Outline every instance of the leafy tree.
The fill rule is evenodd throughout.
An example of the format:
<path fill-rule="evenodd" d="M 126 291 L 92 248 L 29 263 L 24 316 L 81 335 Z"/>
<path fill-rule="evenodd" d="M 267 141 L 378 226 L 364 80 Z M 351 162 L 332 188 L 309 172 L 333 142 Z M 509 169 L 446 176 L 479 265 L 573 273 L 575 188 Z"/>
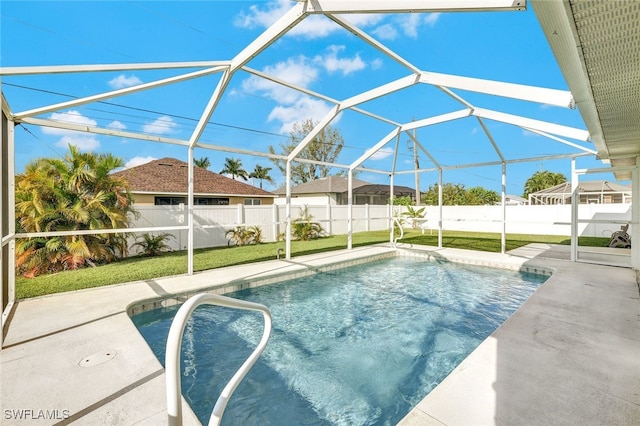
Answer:
<path fill-rule="evenodd" d="M 200 159 L 196 159 L 194 160 L 194 164 L 198 167 L 205 169 L 209 169 L 207 168 L 211 166 L 210 160 L 207 158 L 209 157 L 201 157 Z"/>
<path fill-rule="evenodd" d="M 338 157 L 344 145 L 344 141 L 339 131 L 331 126 L 325 126 L 300 153 L 299 158 L 320 161 L 328 163 L 333 163 Z M 292 162 L 291 167 L 292 183 L 299 184 L 330 176 L 331 166 L 294 162 Z M 308 119 L 301 122 L 295 123 L 291 132 L 289 140 L 280 144 L 280 155 L 288 155 L 295 149 L 304 138 L 317 124 L 312 119 Z M 280 170 L 284 174 L 286 174 L 286 160 L 272 159 L 274 163 Z M 276 150 L 273 146 L 269 146 L 269 152 L 276 155 Z"/>
<path fill-rule="evenodd" d="M 18 232 L 36 232 L 69 231 L 127 228 L 130 220 L 130 214 L 136 214 L 132 207 L 132 197 L 128 190 L 128 183 L 122 178 L 111 176 L 110 172 L 123 165 L 122 160 L 109 154 L 81 153 L 75 146 L 69 146 L 69 152 L 64 159 L 38 159 L 28 164 L 24 173 L 16 176 L 16 225 Z M 16 241 L 16 264 L 18 272 L 28 277 L 51 272 L 75 269 L 94 264 L 110 262 L 127 253 L 127 245 L 125 235 L 113 233 L 93 235 L 76 234 L 66 236 L 25 238 Z"/>
<path fill-rule="evenodd" d="M 400 196 L 394 196 L 393 203 L 394 206 L 411 206 L 415 204 L 415 203 L 411 197 L 412 196 L 404 196 L 398 197 Z"/>
<path fill-rule="evenodd" d="M 495 191 L 491 190 L 478 186 L 467 190 L 467 205 L 493 205 L 497 203 L 501 200 L 501 196 Z"/>
<path fill-rule="evenodd" d="M 465 205 L 467 200 L 466 190 L 463 184 L 444 183 L 442 187 L 443 197 L 443 205 Z M 428 190 L 422 194 L 423 203 L 427 205 L 438 205 L 438 185 L 436 184 L 430 186 Z"/>
<path fill-rule="evenodd" d="M 566 182 L 567 178 L 561 173 L 546 171 L 537 171 L 526 181 L 524 187 L 523 198 L 528 198 L 529 194 L 531 194 L 550 187 Z"/>
<path fill-rule="evenodd" d="M 264 188 L 263 187 L 263 179 L 272 184 L 274 183 L 273 178 L 269 175 L 269 171 L 273 169 L 269 167 L 263 167 L 257 164 L 256 165 L 253 172 L 248 176 L 251 178 L 260 179 L 260 189 Z"/>
<path fill-rule="evenodd" d="M 242 168 L 242 161 L 239 159 L 235 159 L 227 157 L 225 160 L 224 168 L 219 172 L 222 174 L 230 174 L 234 180 L 236 176 L 243 178 L 246 182 L 249 176 L 247 171 Z"/>
<path fill-rule="evenodd" d="M 136 238 L 136 242 L 130 247 L 141 247 L 143 255 L 148 257 L 157 256 L 164 252 L 172 250 L 171 248 L 166 242 L 169 238 L 174 238 L 173 234 L 164 233 L 156 235 L 145 233 Z"/>
<path fill-rule="evenodd" d="M 494 204 L 500 200 L 500 195 L 495 191 L 486 189 L 482 187 L 474 187 L 467 190 L 463 184 L 444 183 L 442 188 L 443 194 L 443 205 L 490 205 Z M 438 205 L 438 184 L 433 184 L 427 191 L 423 193 L 422 198 L 425 205 Z"/>

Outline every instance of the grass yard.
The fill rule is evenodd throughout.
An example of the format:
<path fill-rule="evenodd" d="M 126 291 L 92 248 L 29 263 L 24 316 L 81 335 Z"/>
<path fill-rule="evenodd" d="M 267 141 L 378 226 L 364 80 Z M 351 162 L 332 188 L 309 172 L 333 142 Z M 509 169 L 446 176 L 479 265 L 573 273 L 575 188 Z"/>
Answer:
<path fill-rule="evenodd" d="M 187 262 L 186 251 L 166 253 L 158 257 L 133 257 L 107 265 L 64 272 L 32 278 L 16 277 L 16 299 L 24 299 L 49 294 L 168 276 L 183 274 L 187 272 Z M 239 247 L 225 247 L 196 250 L 194 254 L 194 271 L 200 271 L 241 264 L 275 259 L 278 247 L 284 249 L 285 242 L 278 242 Z M 482 251 L 501 252 L 500 234 L 445 231 L 443 235 L 443 246 L 449 248 L 458 248 Z M 292 241 L 292 256 L 297 256 L 346 248 L 347 240 L 346 235 L 337 235 L 310 241 Z M 570 244 L 570 238 L 562 236 L 548 236 L 511 234 L 506 237 L 507 251 L 532 243 Z M 389 231 L 373 231 L 353 234 L 353 246 L 361 246 L 389 242 Z M 402 242 L 420 245 L 437 246 L 437 233 L 422 235 L 420 230 L 406 230 Z M 609 242 L 609 238 L 581 237 L 578 244 L 582 246 L 604 246 Z"/>

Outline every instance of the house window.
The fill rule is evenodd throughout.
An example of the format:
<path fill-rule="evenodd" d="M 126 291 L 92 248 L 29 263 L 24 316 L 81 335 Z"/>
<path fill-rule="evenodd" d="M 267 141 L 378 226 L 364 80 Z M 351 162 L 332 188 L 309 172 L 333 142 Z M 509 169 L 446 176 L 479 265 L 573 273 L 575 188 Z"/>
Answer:
<path fill-rule="evenodd" d="M 261 199 L 244 198 L 244 205 L 261 205 Z"/>
<path fill-rule="evenodd" d="M 187 202 L 186 197 L 155 197 L 155 205 L 172 205 L 187 204 Z"/>
<path fill-rule="evenodd" d="M 229 205 L 229 198 L 223 198 L 203 197 L 199 197 L 194 199 L 194 204 L 197 205 Z"/>
<path fill-rule="evenodd" d="M 201 197 L 194 197 L 194 205 L 229 205 L 229 198 L 223 198 Z M 187 204 L 187 197 L 155 197 L 155 205 L 172 205 Z"/>

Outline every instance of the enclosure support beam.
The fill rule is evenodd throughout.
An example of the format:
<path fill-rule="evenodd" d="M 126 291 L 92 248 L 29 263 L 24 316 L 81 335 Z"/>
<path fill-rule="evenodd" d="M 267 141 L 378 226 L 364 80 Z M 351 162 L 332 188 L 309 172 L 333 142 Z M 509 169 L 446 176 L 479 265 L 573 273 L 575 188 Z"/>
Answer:
<path fill-rule="evenodd" d="M 1 234 L 0 261 L 1 268 L 0 283 L 0 351 L 4 343 L 5 328 L 14 305 L 15 298 L 15 179 L 14 158 L 15 154 L 14 123 L 11 117 L 9 107 L 2 94 L 2 110 L 0 116 L 0 150 L 1 154 L 0 169 L 0 200 Z"/>
<path fill-rule="evenodd" d="M 505 123 L 514 125 L 528 130 L 532 129 L 578 140 L 586 142 L 590 140 L 590 135 L 588 131 L 571 127 L 543 121 L 495 111 L 481 108 L 476 108 L 471 114 L 475 116 Z"/>
<path fill-rule="evenodd" d="M 390 196 L 388 204 L 389 206 L 388 214 L 389 218 L 390 239 L 390 243 L 393 243 L 394 239 L 394 225 L 393 218 L 394 184 L 394 177 L 396 169 L 399 148 L 400 142 L 400 134 L 398 133 L 396 137 L 395 149 L 394 150 L 392 165 L 392 169 L 390 175 Z"/>
<path fill-rule="evenodd" d="M 188 214 L 188 242 L 187 253 L 188 261 L 187 274 L 192 276 L 194 267 L 193 257 L 194 251 L 194 149 L 192 145 L 188 149 L 188 198 L 187 202 Z"/>
<path fill-rule="evenodd" d="M 578 203 L 579 199 L 578 190 L 579 186 L 578 175 L 576 168 L 576 161 L 574 157 L 571 160 L 571 252 L 570 259 L 572 262 L 576 262 L 578 258 Z"/>
<path fill-rule="evenodd" d="M 635 169 L 631 173 L 632 178 L 631 182 L 632 188 L 632 200 L 631 204 L 632 210 L 631 243 L 631 265 L 636 271 L 640 266 L 640 222 L 640 157 L 636 157 Z"/>
<path fill-rule="evenodd" d="M 286 191 L 285 218 L 286 222 L 285 227 L 285 257 L 287 260 L 291 259 L 291 173 L 291 160 L 287 158 L 286 165 L 285 185 Z"/>
<path fill-rule="evenodd" d="M 390 176 L 390 191 L 389 214 L 390 236 L 390 243 L 393 244 L 395 239 L 395 222 L 393 218 L 394 216 L 394 203 L 393 205 L 394 197 L 394 175 L 393 172 Z"/>
<path fill-rule="evenodd" d="M 438 169 L 438 207 L 439 211 L 438 216 L 438 248 L 442 248 L 443 242 L 442 244 L 443 230 L 443 187 L 442 189 L 443 181 L 443 173 L 442 169 Z"/>
<path fill-rule="evenodd" d="M 504 254 L 506 253 L 506 219 L 507 221 L 506 212 L 506 163 L 504 162 L 502 163 L 501 184 L 501 208 L 502 212 L 501 237 L 501 253 Z"/>
<path fill-rule="evenodd" d="M 347 249 L 351 250 L 353 247 L 352 243 L 353 225 L 353 170 L 349 168 L 348 173 L 348 199 L 347 222 Z"/>
<path fill-rule="evenodd" d="M 392 1 L 386 0 L 369 0 L 365 2 L 358 0 L 307 0 L 309 13 L 334 13 L 338 14 L 361 13 L 398 13 L 403 12 L 407 13 L 432 12 L 494 11 L 506 11 L 513 10 L 522 11 L 526 10 L 526 0 L 396 0 Z"/>

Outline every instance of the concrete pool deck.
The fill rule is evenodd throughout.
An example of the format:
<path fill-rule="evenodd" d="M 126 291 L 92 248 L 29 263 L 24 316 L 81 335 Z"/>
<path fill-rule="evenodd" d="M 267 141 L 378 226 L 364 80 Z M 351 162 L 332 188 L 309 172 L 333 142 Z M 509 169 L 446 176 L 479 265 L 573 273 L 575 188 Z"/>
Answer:
<path fill-rule="evenodd" d="M 477 264 L 550 269 L 555 273 L 510 319 L 482 344 L 402 421 L 402 425 L 559 424 L 640 424 L 640 301 L 635 271 L 631 269 L 568 262 L 568 247 L 531 245 L 505 255 L 428 247 L 419 249 L 435 256 Z M 0 423 L 10 425 L 38 424 L 135 425 L 166 424 L 165 377 L 163 368 L 129 318 L 128 308 L 144 301 L 152 302 L 175 295 L 216 287 L 221 291 L 229 287 L 291 274 L 311 273 L 325 265 L 385 255 L 394 250 L 388 247 L 376 246 L 238 266 L 200 273 L 97 288 L 31 299 L 16 304 L 0 356 Z M 192 412 L 184 406 L 185 424 L 198 424 Z"/>

